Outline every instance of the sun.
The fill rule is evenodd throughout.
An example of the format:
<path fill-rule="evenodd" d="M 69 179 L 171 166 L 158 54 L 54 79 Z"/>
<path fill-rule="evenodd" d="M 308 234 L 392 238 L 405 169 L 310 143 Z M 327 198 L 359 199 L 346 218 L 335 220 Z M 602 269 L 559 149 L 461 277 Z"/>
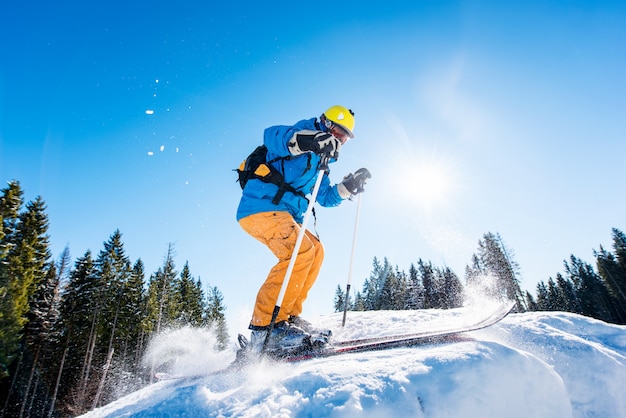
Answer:
<path fill-rule="evenodd" d="M 428 210 L 441 209 L 448 205 L 453 197 L 453 189 L 456 182 L 453 167 L 450 163 L 440 159 L 429 158 L 419 160 L 404 166 L 404 176 L 406 183 L 406 191 L 412 201 L 418 204 L 423 208 Z"/>
<path fill-rule="evenodd" d="M 423 165 L 416 168 L 413 181 L 415 186 L 416 198 L 427 203 L 440 203 L 444 201 L 449 192 L 450 184 L 449 174 L 441 164 L 431 162 Z"/>

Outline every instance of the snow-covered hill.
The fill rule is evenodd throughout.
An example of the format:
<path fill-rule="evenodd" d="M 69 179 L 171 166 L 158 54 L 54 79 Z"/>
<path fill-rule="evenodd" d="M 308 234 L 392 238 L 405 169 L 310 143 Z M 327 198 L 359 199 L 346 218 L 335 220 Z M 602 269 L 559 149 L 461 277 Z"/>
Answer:
<path fill-rule="evenodd" d="M 559 417 L 626 417 L 626 328 L 568 313 L 526 313 L 510 315 L 500 323 L 488 329 L 467 333 L 462 341 L 347 355 L 295 364 L 260 364 L 242 372 L 217 376 L 157 382 L 90 413 L 85 417 L 199 417 L 358 417 Z M 341 329 L 341 314 L 335 314 L 317 318 L 315 323 L 335 329 L 336 340 L 425 329 L 456 320 L 465 310 L 349 312 L 346 327 Z M 152 346 L 152 358 L 167 363 L 174 373 L 192 374 L 224 368 L 234 356 L 234 350 L 219 354 L 206 351 L 212 344 L 211 338 L 197 330 L 183 329 L 165 335 Z"/>

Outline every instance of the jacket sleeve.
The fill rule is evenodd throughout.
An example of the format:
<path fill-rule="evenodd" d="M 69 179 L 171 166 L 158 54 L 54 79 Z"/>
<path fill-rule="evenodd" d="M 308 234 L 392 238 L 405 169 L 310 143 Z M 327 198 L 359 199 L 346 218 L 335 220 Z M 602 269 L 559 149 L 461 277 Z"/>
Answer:
<path fill-rule="evenodd" d="M 331 185 L 329 177 L 327 173 L 324 173 L 323 177 L 318 194 L 316 200 L 319 204 L 325 207 L 331 207 L 338 206 L 343 200 L 339 194 L 336 185 Z"/>

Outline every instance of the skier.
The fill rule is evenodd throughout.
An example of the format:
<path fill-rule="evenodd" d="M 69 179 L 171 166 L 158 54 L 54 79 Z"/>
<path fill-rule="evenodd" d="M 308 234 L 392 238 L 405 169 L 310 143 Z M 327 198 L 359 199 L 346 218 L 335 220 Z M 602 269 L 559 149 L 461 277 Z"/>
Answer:
<path fill-rule="evenodd" d="M 332 106 L 319 117 L 299 121 L 294 126 L 271 126 L 264 131 L 264 144 L 267 148 L 266 161 L 281 174 L 279 182 L 255 178 L 246 182 L 237 212 L 237 221 L 246 232 L 267 246 L 279 261 L 270 271 L 257 296 L 250 325 L 251 337 L 248 347 L 252 352 L 261 352 L 270 327 L 273 312 L 303 221 L 303 215 L 309 203 L 306 195 L 310 194 L 321 169 L 325 170 L 316 199 L 317 203 L 327 207 L 337 206 L 344 200 L 362 192 L 370 173 L 365 167 L 347 175 L 339 184 L 331 185 L 328 175 L 328 163 L 336 162 L 340 148 L 350 139 L 354 137 L 354 112 L 342 106 Z M 304 302 L 319 273 L 324 258 L 324 248 L 317 236 L 306 229 L 286 291 L 266 348 L 271 352 L 291 351 L 310 345 L 313 333 L 315 339 L 327 341 L 331 332 L 321 333 L 313 329 L 309 323 L 300 317 Z"/>

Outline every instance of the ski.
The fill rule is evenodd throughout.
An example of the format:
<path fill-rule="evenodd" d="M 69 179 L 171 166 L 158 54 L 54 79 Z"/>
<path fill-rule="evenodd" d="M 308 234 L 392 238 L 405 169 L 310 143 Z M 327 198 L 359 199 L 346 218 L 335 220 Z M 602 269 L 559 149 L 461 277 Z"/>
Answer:
<path fill-rule="evenodd" d="M 479 319 L 472 323 L 459 326 L 454 326 L 447 329 L 429 330 L 421 332 L 387 336 L 349 340 L 335 342 L 330 346 L 317 350 L 313 350 L 296 355 L 284 358 L 283 361 L 288 362 L 296 362 L 311 359 L 329 357 L 343 354 L 387 349 L 392 348 L 439 342 L 448 342 L 460 340 L 459 334 L 486 328 L 495 324 L 505 318 L 512 310 L 514 306 L 514 302 L 500 304 L 498 308 L 485 317 Z"/>
<path fill-rule="evenodd" d="M 372 351 L 434 343 L 453 342 L 465 340 L 460 334 L 486 328 L 495 324 L 505 318 L 512 310 L 515 305 L 514 302 L 505 302 L 484 316 L 470 323 L 459 325 L 453 325 L 447 328 L 410 333 L 339 341 L 321 348 L 307 348 L 282 356 L 267 354 L 266 359 L 273 361 L 291 363 L 352 353 Z M 238 355 L 237 359 L 226 368 L 209 373 L 182 376 L 159 372 L 154 375 L 157 380 L 183 379 L 193 379 L 202 377 L 215 376 L 241 370 L 245 368 L 247 364 L 245 358 Z M 244 347 L 247 341 L 245 337 L 240 334 L 239 339 L 240 346 Z"/>
<path fill-rule="evenodd" d="M 475 321 L 469 324 L 465 324 L 457 326 L 452 326 L 445 329 L 429 330 L 413 333 L 367 338 L 363 338 L 351 340 L 346 340 L 332 343 L 334 347 L 341 347 L 371 343 L 419 338 L 439 337 L 447 335 L 473 331 L 490 326 L 500 321 L 510 313 L 514 306 L 514 302 L 507 302 L 500 305 L 486 316 Z"/>

